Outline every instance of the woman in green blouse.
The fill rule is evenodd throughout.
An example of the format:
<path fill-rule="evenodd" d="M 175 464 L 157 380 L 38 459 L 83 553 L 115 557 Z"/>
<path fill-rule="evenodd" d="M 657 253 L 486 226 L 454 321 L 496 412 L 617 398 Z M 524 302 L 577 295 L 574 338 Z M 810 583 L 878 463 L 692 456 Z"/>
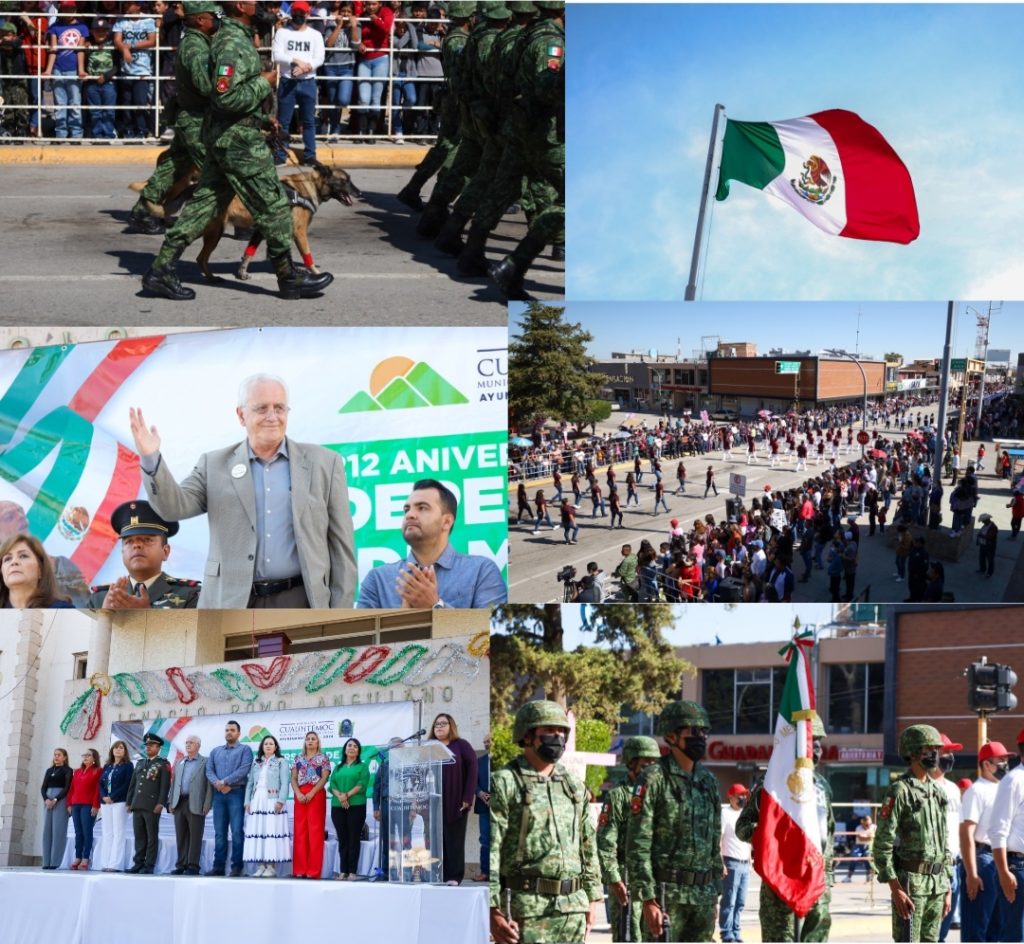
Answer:
<path fill-rule="evenodd" d="M 338 880 L 356 880 L 361 836 L 366 817 L 366 802 L 370 776 L 368 765 L 361 761 L 362 745 L 356 738 L 350 738 L 343 747 L 343 763 L 335 767 L 329 782 L 329 788 L 332 799 L 331 816 L 339 843 L 340 871 Z"/>

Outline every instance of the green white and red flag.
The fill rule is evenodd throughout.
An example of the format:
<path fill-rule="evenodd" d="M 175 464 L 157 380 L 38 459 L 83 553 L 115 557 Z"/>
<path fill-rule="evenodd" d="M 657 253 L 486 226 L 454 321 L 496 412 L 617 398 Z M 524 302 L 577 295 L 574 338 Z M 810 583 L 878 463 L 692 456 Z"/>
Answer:
<path fill-rule="evenodd" d="M 825 867 L 813 772 L 812 747 L 812 720 L 815 716 L 815 697 L 808 653 L 813 647 L 812 633 L 805 632 L 796 635 L 780 653 L 786 656 L 789 666 L 775 727 L 774 746 L 763 783 L 757 828 L 751 838 L 755 870 L 776 895 L 801 919 L 825 891 Z"/>
<path fill-rule="evenodd" d="M 727 121 L 723 145 L 716 199 L 722 202 L 729 194 L 729 181 L 736 180 L 775 196 L 792 207 L 816 226 L 830 234 L 866 240 L 910 243 L 919 236 L 920 227 L 912 179 L 903 161 L 878 130 L 850 110 L 831 109 L 795 119 L 771 122 Z"/>

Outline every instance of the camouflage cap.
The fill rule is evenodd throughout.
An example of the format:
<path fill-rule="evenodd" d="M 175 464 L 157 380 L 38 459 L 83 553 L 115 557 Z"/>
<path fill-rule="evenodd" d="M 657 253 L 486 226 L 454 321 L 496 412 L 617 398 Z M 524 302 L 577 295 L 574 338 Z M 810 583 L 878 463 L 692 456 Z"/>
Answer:
<path fill-rule="evenodd" d="M 17 33 L 17 28 L 13 22 L 9 21 L 4 21 L 0 27 L 0 33 Z"/>
<path fill-rule="evenodd" d="M 509 19 L 512 15 L 511 10 L 503 3 L 487 3 L 483 13 L 487 19 L 499 21 Z"/>
<path fill-rule="evenodd" d="M 187 0 L 183 4 L 184 12 L 186 16 L 207 13 L 218 15 L 222 12 L 219 4 L 205 0 Z"/>
<path fill-rule="evenodd" d="M 538 700 L 525 703 L 517 712 L 514 720 L 513 741 L 518 744 L 522 741 L 531 729 L 541 726 L 555 726 L 569 729 L 570 725 L 564 708 L 556 702 L 545 700 Z"/>
<path fill-rule="evenodd" d="M 453 0 L 449 3 L 447 12 L 449 16 L 454 19 L 463 19 L 471 17 L 476 11 L 477 4 L 471 0 Z"/>
<path fill-rule="evenodd" d="M 534 3 L 529 0 L 509 0 L 506 4 L 513 14 L 537 13 L 537 9 Z"/>
<path fill-rule="evenodd" d="M 533 0 L 535 6 L 544 10 L 565 10 L 565 4 L 564 0 Z"/>
<path fill-rule="evenodd" d="M 627 765 L 636 758 L 652 758 L 657 759 L 662 755 L 657 743 L 653 738 L 642 736 L 635 736 L 627 739 L 624 745 L 622 755 L 623 763 Z"/>
<path fill-rule="evenodd" d="M 930 725 L 911 725 L 904 730 L 900 736 L 899 749 L 900 756 L 906 759 L 924 748 L 933 746 L 939 749 L 942 745 L 940 732 L 934 727 Z"/>
<path fill-rule="evenodd" d="M 681 700 L 668 703 L 658 718 L 657 733 L 662 735 L 673 732 L 682 727 L 699 727 L 710 728 L 709 718 L 704 707 L 695 701 L 687 700 Z"/>

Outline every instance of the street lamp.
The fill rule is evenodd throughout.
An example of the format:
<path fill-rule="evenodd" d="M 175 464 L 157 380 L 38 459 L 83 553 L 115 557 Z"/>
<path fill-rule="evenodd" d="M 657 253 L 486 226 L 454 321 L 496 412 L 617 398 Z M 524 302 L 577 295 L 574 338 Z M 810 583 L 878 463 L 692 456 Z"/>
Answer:
<path fill-rule="evenodd" d="M 825 353 L 831 356 L 844 357 L 849 359 L 857 365 L 862 377 L 863 387 L 862 430 L 867 434 L 868 395 L 866 374 L 858 358 L 852 354 L 843 349 L 825 349 Z M 861 444 L 862 454 L 862 458 L 864 458 L 867 444 Z"/>

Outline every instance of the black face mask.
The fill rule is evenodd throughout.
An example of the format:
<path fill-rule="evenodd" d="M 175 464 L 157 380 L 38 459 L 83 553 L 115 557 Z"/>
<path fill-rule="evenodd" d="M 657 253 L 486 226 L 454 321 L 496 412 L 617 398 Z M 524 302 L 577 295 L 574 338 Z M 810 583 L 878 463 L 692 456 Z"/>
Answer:
<path fill-rule="evenodd" d="M 1002 780 L 1007 774 L 1009 770 L 1008 765 L 999 764 L 994 766 L 992 773 L 997 780 Z"/>
<path fill-rule="evenodd" d="M 954 755 L 944 755 L 939 758 L 939 767 L 943 773 L 949 773 L 953 768 L 955 763 L 955 759 Z"/>
<path fill-rule="evenodd" d="M 540 757 L 549 762 L 556 762 L 563 754 L 565 750 L 566 739 L 564 735 L 541 735 L 539 739 L 540 743 L 536 746 L 536 750 Z"/>
<path fill-rule="evenodd" d="M 937 750 L 933 750 L 921 755 L 920 760 L 921 766 L 926 770 L 935 770 L 939 765 L 939 754 Z"/>
<path fill-rule="evenodd" d="M 296 26 L 303 26 L 306 22 L 306 14 L 293 14 L 291 18 L 292 24 Z"/>
<path fill-rule="evenodd" d="M 704 736 L 688 736 L 683 739 L 683 743 L 682 750 L 683 754 L 693 761 L 698 763 L 705 756 L 707 747 L 707 738 Z"/>
<path fill-rule="evenodd" d="M 735 798 L 738 806 L 742 808 L 746 806 L 747 801 L 746 797 L 740 796 Z"/>

